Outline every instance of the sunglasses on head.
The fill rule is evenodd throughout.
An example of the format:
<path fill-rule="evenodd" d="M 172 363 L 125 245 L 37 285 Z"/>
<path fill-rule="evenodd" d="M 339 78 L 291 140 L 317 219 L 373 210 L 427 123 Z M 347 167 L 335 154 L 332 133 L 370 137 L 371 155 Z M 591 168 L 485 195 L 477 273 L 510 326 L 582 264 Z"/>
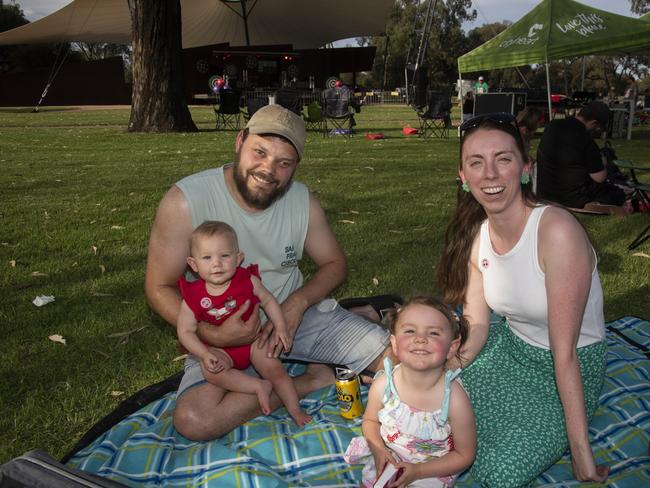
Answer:
<path fill-rule="evenodd" d="M 461 139 L 466 132 L 479 127 L 484 124 L 489 123 L 513 127 L 517 130 L 517 135 L 519 132 L 519 128 L 515 116 L 507 112 L 497 112 L 493 113 L 489 113 L 476 116 L 462 123 L 460 126 Z"/>

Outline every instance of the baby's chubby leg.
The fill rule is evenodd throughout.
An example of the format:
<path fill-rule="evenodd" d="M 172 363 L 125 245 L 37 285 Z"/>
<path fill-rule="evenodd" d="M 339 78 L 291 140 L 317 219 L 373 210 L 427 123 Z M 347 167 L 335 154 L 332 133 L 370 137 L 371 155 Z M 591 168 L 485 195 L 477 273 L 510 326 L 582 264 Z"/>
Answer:
<path fill-rule="evenodd" d="M 259 348 L 255 343 L 251 349 L 251 362 L 261 376 L 270 380 L 275 392 L 280 398 L 297 425 L 302 427 L 313 419 L 301 409 L 299 403 L 299 398 L 292 379 L 287 373 L 279 359 L 275 358 L 270 358 L 266 356 L 266 348 Z"/>
<path fill-rule="evenodd" d="M 205 378 L 208 382 L 229 391 L 253 394 L 257 395 L 262 412 L 267 416 L 271 411 L 269 399 L 273 387 L 271 382 L 265 379 L 256 378 L 241 371 L 233 368 L 233 362 L 229 355 L 221 349 L 215 348 L 210 349 L 227 367 L 219 373 L 211 373 L 201 366 L 202 371 Z"/>

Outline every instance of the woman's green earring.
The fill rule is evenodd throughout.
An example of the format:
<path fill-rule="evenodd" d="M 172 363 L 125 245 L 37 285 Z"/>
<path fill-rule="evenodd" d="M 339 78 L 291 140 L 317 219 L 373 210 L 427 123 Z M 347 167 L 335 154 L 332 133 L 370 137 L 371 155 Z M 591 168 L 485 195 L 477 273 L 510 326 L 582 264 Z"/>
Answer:
<path fill-rule="evenodd" d="M 470 192 L 470 190 L 467 182 L 465 181 L 464 180 L 461 187 L 464 192 Z"/>
<path fill-rule="evenodd" d="M 525 185 L 531 182 L 530 174 L 529 173 L 522 173 L 520 180 L 522 185 Z"/>

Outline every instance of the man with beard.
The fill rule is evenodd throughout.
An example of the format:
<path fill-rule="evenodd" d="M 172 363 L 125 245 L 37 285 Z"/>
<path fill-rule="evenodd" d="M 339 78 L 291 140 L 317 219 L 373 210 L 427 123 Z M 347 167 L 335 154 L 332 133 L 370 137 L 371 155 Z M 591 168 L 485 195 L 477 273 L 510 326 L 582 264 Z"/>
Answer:
<path fill-rule="evenodd" d="M 190 236 L 193 230 L 205 220 L 223 220 L 234 228 L 245 256 L 244 265 L 258 263 L 263 284 L 271 291 L 280 304 L 290 333 L 294 335 L 293 347 L 286 358 L 321 363 L 344 364 L 358 374 L 365 369 L 376 370 L 380 366 L 388 344 L 388 331 L 343 309 L 333 301 L 324 298 L 346 278 L 345 257 L 327 221 L 321 205 L 303 184 L 292 180 L 303 152 L 306 135 L 304 122 L 299 116 L 277 105 L 269 105 L 257 111 L 236 138 L 236 163 L 197 173 L 178 181 L 161 200 L 150 235 L 145 286 L 148 301 L 153 310 L 175 326 L 182 299 L 175 285 L 180 275 L 186 272 L 186 260 L 190 253 Z M 255 395 L 226 391 L 203 381 L 199 365 L 187 363 L 179 389 L 173 424 L 181 434 L 192 440 L 207 440 L 222 436 L 244 422 L 261 414 Z M 257 309 L 246 323 L 240 318 L 249 306 L 245 304 L 218 328 L 201 322 L 197 332 L 203 341 L 216 347 L 225 347 L 251 343 L 259 333 L 264 344 L 276 343 L 268 340 L 273 331 L 273 323 L 262 326 Z M 312 364 L 303 375 L 293 379 L 298 393 L 303 396 L 332 382 L 332 372 L 327 366 Z M 304 251 L 315 264 L 318 270 L 305 282 L 298 266 Z M 280 351 L 266 344 L 268 354 L 277 358 Z M 272 409 L 281 406 L 278 398 L 272 394 Z"/>

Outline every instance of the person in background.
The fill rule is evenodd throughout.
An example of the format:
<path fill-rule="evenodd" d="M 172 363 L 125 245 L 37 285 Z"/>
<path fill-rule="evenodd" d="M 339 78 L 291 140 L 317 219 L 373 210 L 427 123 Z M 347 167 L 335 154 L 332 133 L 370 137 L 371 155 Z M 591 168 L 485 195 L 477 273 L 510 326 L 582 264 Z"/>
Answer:
<path fill-rule="evenodd" d="M 607 130 L 610 112 L 606 104 L 600 101 L 592 101 L 583 107 L 576 116 L 563 119 L 556 119 L 547 124 L 538 147 L 537 156 L 537 192 L 540 198 L 572 208 L 582 208 L 589 202 L 618 206 L 623 205 L 626 197 L 624 191 L 618 187 L 606 182 L 607 173 L 602 158 L 601 152 L 591 133 L 595 129 Z"/>
<path fill-rule="evenodd" d="M 474 92 L 477 94 L 484 94 L 488 93 L 488 88 L 489 90 L 488 84 L 484 81 L 484 77 L 483 76 L 479 76 L 478 81 L 474 86 Z"/>
<path fill-rule="evenodd" d="M 634 76 L 631 76 L 628 85 L 627 89 L 625 93 L 625 99 L 633 102 L 634 109 L 638 108 L 637 107 L 639 93 L 639 89 L 638 84 Z"/>
<path fill-rule="evenodd" d="M 462 121 L 464 122 L 472 118 L 474 113 L 474 95 L 472 91 L 468 90 L 464 96 L 461 101 Z"/>

